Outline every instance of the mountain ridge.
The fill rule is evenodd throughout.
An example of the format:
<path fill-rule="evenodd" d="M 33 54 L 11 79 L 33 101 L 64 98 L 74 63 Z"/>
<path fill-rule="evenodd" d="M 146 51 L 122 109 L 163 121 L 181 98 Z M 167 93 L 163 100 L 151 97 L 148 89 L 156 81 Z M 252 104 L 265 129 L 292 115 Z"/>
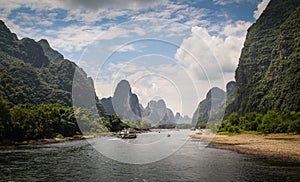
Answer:
<path fill-rule="evenodd" d="M 300 2 L 296 0 L 288 0 L 284 1 L 276 0 L 271 0 L 265 10 L 260 17 L 248 30 L 247 36 L 241 54 L 238 66 L 236 70 L 236 79 L 237 93 L 233 103 L 226 108 L 226 113 L 238 112 L 239 114 L 243 115 L 249 112 L 255 112 L 265 113 L 269 110 L 274 110 L 283 113 L 291 111 L 300 111 L 300 65 L 299 61 L 300 53 L 299 49 L 300 45 L 299 35 L 300 23 Z"/>
<path fill-rule="evenodd" d="M 3 21 L 0 21 L 0 69 L 2 74 L 0 76 L 0 97 L 1 97 L 14 105 L 26 103 L 36 104 L 60 104 L 64 106 L 73 106 L 73 101 L 79 98 L 80 91 L 82 91 L 89 94 L 92 99 L 94 104 L 98 109 L 100 116 L 105 113 L 96 95 L 93 82 L 89 76 L 73 62 L 65 59 L 63 57 L 59 52 L 52 49 L 47 41 L 43 39 L 37 42 L 29 38 L 18 39 L 16 35 L 10 31 Z M 74 83 L 74 74 L 78 72 L 77 77 L 83 82 L 79 83 Z M 76 89 L 77 93 L 72 98 L 72 90 Z M 88 106 L 84 104 L 79 107 L 85 107 Z M 55 56 L 61 60 L 57 61 L 54 56 Z M 91 104 L 87 107 L 93 107 Z"/>

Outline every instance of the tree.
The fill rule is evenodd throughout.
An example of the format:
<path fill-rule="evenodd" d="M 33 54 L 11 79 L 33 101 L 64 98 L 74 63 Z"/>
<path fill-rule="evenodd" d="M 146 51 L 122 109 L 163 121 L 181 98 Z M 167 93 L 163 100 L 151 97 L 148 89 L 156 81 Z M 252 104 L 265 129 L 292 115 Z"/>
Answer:
<path fill-rule="evenodd" d="M 145 120 L 144 119 L 141 123 L 141 129 L 147 129 L 151 128 L 151 123 L 149 121 Z"/>
<path fill-rule="evenodd" d="M 271 110 L 267 112 L 268 113 L 264 115 L 262 119 L 262 123 L 258 126 L 258 130 L 264 133 L 272 133 L 276 132 L 276 129 L 279 124 L 282 123 L 282 119 L 280 115 L 279 114 L 272 110 Z"/>
<path fill-rule="evenodd" d="M 238 113 L 234 112 L 236 113 L 232 113 L 228 118 L 228 122 L 232 125 L 238 125 L 239 123 L 240 122 Z"/>
<path fill-rule="evenodd" d="M 288 131 L 293 132 L 295 132 L 299 134 L 300 132 L 300 119 L 296 119 L 298 120 L 293 121 L 290 126 L 289 125 Z"/>
<path fill-rule="evenodd" d="M 11 130 L 10 125 L 10 114 L 9 110 L 8 103 L 7 101 L 0 97 L 0 140 L 4 138 L 7 138 Z"/>

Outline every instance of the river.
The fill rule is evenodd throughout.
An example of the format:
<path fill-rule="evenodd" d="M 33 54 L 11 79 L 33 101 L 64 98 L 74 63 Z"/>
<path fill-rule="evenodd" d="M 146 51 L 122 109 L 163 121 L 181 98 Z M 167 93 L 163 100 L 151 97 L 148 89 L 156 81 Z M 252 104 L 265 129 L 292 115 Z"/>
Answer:
<path fill-rule="evenodd" d="M 203 147 L 198 148 L 202 143 L 197 140 L 190 139 L 184 140 L 177 146 L 173 145 L 178 139 L 175 132 L 171 133 L 170 137 L 165 136 L 167 132 L 153 132 L 149 133 L 140 134 L 137 139 L 123 140 L 112 137 L 106 137 L 39 145 L 0 146 L 0 175 L 1 181 L 215 181 L 296 181 L 300 179 L 300 168 L 299 164 L 284 162 L 278 162 L 255 156 L 236 153 L 236 152 Z M 165 153 L 162 155 L 157 153 Z"/>

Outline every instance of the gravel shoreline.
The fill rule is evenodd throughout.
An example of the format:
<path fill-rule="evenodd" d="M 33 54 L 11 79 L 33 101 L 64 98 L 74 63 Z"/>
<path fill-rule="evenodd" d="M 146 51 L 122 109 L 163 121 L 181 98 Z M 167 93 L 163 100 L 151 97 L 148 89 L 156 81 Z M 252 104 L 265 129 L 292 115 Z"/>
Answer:
<path fill-rule="evenodd" d="M 242 153 L 256 155 L 285 160 L 296 162 L 300 162 L 300 135 L 284 134 L 270 134 L 266 135 L 246 134 L 240 134 L 231 136 L 225 135 L 220 135 L 216 134 L 213 138 L 209 146 L 213 148 L 231 150 Z M 201 134 L 197 134 L 192 136 L 192 138 L 196 138 L 206 140 Z"/>

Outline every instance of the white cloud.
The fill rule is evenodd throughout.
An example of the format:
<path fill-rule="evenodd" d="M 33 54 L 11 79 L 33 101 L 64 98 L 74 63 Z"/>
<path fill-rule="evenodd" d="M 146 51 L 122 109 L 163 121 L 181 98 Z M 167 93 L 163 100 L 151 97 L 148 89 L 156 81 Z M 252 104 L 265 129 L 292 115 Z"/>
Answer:
<path fill-rule="evenodd" d="M 10 20 L 6 20 L 8 21 L 5 21 L 6 26 L 14 33 L 17 33 L 18 38 L 22 38 L 27 37 L 33 38 L 36 37 L 36 36 L 41 34 L 42 30 L 40 29 L 38 29 L 30 27 L 21 27 L 20 25 L 16 24 L 12 21 Z"/>
<path fill-rule="evenodd" d="M 82 51 L 82 49 L 89 45 L 95 41 L 107 40 L 111 40 L 117 38 L 128 37 L 128 34 L 133 32 L 138 34 L 142 34 L 142 31 L 136 28 L 129 30 L 122 27 L 113 27 L 108 30 L 102 30 L 100 26 L 90 26 L 86 25 L 86 26 L 73 25 L 62 28 L 58 30 L 49 30 L 45 31 L 43 36 L 50 42 L 53 47 L 67 52 Z M 127 49 L 128 50 L 131 48 L 127 47 L 119 51 Z"/>
<path fill-rule="evenodd" d="M 258 19 L 267 6 L 270 0 L 263 0 L 262 2 L 258 4 L 257 8 L 258 9 L 254 11 L 253 17 L 256 19 Z"/>
<path fill-rule="evenodd" d="M 56 30 L 49 30 L 45 31 L 46 38 L 47 38 L 53 47 L 63 50 L 67 52 L 77 51 L 81 51 L 83 47 L 87 46 L 88 45 L 93 41 L 95 37 L 97 37 L 102 34 L 103 34 L 104 31 L 96 27 L 82 26 L 72 25 L 74 26 L 70 26 Z"/>
<path fill-rule="evenodd" d="M 135 46 L 131 44 L 129 45 L 119 45 L 110 47 L 109 50 L 113 52 L 125 52 L 132 51 L 136 51 L 138 50 L 134 47 Z"/>
<path fill-rule="evenodd" d="M 210 88 L 216 86 L 224 90 L 227 82 L 234 80 L 234 72 L 238 64 L 239 59 L 248 28 L 250 27 L 252 23 L 244 21 L 238 21 L 234 22 L 228 22 L 221 24 L 211 26 L 206 28 L 195 26 L 192 28 L 190 36 L 182 41 L 182 44 L 175 54 L 175 58 L 185 69 L 190 76 L 197 87 L 198 92 L 200 97 L 199 98 L 198 103 L 203 99 Z M 218 33 L 211 35 L 209 31 L 214 31 Z"/>
<path fill-rule="evenodd" d="M 227 36 L 244 37 L 246 32 L 245 30 L 246 30 L 250 27 L 252 23 L 251 22 L 239 21 L 238 21 L 234 23 L 228 23 L 220 33 L 226 36 Z"/>
<path fill-rule="evenodd" d="M 193 27 L 191 33 L 190 37 L 184 39 L 180 47 L 177 51 L 175 57 L 178 61 L 188 69 L 192 77 L 199 80 L 208 80 L 212 82 L 223 79 L 224 74 L 231 74 L 229 80 L 225 80 L 226 82 L 234 78 L 234 71 L 237 66 L 240 54 L 246 34 L 246 31 L 251 24 L 250 22 L 239 21 L 234 23 L 226 25 L 218 35 L 210 35 L 208 30 L 204 28 L 200 27 Z"/>
<path fill-rule="evenodd" d="M 217 5 L 225 5 L 234 3 L 238 3 L 242 1 L 240 0 L 213 0 L 213 2 Z"/>
<path fill-rule="evenodd" d="M 62 3 L 64 3 L 69 6 L 74 7 L 82 7 L 88 9 L 99 9 L 110 8 L 134 9 L 132 10 L 142 9 L 159 5 L 160 3 L 161 5 L 161 1 L 157 0 L 108 0 L 110 1 L 104 0 L 91 0 L 87 1 L 77 0 L 66 0 Z"/>
<path fill-rule="evenodd" d="M 222 6 L 235 3 L 251 2 L 253 2 L 253 0 L 252 0 L 213 0 L 213 2 L 217 5 L 222 5 Z"/>

